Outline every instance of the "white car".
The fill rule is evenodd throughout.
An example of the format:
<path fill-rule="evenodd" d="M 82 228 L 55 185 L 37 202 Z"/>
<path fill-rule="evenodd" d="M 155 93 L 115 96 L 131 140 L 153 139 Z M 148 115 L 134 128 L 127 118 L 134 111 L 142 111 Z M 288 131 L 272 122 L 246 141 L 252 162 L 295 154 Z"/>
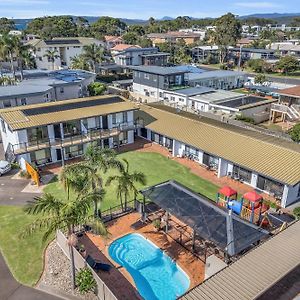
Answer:
<path fill-rule="evenodd" d="M 2 160 L 0 160 L 0 176 L 10 171 L 11 169 L 11 164 L 9 162 Z"/>

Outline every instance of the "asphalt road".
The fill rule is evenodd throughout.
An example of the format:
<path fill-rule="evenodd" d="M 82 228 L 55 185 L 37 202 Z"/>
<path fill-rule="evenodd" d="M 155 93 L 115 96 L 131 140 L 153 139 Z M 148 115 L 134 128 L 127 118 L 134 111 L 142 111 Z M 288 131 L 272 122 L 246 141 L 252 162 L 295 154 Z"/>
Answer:
<path fill-rule="evenodd" d="M 268 75 L 266 76 L 269 81 L 286 84 L 295 85 L 300 85 L 300 77 L 299 79 L 295 78 L 290 78 L 282 76 L 283 77 L 272 76 L 268 76 Z M 218 70 L 218 69 L 207 66 L 200 65 L 199 68 L 210 71 L 214 70 Z M 250 73 L 246 73 L 248 77 L 254 77 L 255 75 L 256 74 Z"/>
<path fill-rule="evenodd" d="M 12 176 L 16 174 L 18 170 L 11 170 L 9 173 L 5 174 L 0 177 L 0 205 L 12 205 L 23 206 L 29 201 L 33 199 L 33 197 L 40 195 L 35 193 L 34 194 L 21 192 L 27 185 L 30 181 L 31 180 L 23 179 L 12 179 Z"/>
<path fill-rule="evenodd" d="M 52 295 L 39 290 L 22 285 L 15 280 L 6 264 L 6 263 L 1 253 L 0 254 L 0 299 L 3 300 L 58 300 L 62 299 Z"/>

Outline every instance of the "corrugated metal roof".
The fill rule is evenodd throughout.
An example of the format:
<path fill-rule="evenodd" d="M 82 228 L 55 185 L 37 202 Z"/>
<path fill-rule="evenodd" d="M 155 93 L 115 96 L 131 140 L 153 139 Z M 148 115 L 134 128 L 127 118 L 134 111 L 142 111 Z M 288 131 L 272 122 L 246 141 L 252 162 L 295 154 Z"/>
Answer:
<path fill-rule="evenodd" d="M 25 106 L 21 106 L 0 110 L 0 117 L 9 125 L 12 130 L 18 130 L 33 127 L 51 124 L 80 119 L 113 113 L 131 110 L 138 109 L 135 105 L 118 96 L 121 101 L 109 104 L 104 104 L 94 105 L 92 101 L 97 101 L 101 100 L 105 101 L 108 99 L 116 98 L 116 96 L 110 96 L 107 95 L 103 96 L 99 96 L 82 98 L 46 103 Z M 29 115 L 25 112 L 32 109 L 41 110 L 41 112 L 36 114 Z M 91 104 L 84 107 L 78 104 L 83 102 L 91 102 Z M 43 112 L 49 107 L 49 112 L 45 113 Z M 57 107 L 57 111 L 53 111 L 53 107 Z M 67 109 L 60 109 L 63 105 Z"/>
<path fill-rule="evenodd" d="M 180 298 L 186 300 L 211 300 L 248 300 L 257 298 L 274 285 L 278 281 L 294 269 L 300 262 L 300 234 L 300 223 L 299 221 L 286 229 L 250 252 L 231 265 L 221 271 L 193 289 L 185 295 Z"/>
<path fill-rule="evenodd" d="M 140 111 L 135 114 L 144 120 L 146 127 L 156 132 L 198 148 L 206 152 L 223 158 L 234 163 L 284 183 L 294 185 L 300 181 L 300 145 L 277 138 L 252 131 L 243 129 L 220 122 L 208 120 L 201 118 L 197 120 L 192 119 L 159 109 L 142 105 Z"/>

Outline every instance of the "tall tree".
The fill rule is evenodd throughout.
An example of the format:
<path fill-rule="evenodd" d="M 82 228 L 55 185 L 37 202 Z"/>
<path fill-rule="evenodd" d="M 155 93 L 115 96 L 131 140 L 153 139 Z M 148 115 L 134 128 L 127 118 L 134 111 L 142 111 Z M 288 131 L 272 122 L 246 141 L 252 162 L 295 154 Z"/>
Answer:
<path fill-rule="evenodd" d="M 220 63 L 224 63 L 227 56 L 228 46 L 235 45 L 237 41 L 241 36 L 242 29 L 240 21 L 231 13 L 229 13 L 217 19 L 214 21 L 215 29 L 212 35 L 212 40 L 214 44 L 218 45 L 219 49 L 219 59 Z"/>
<path fill-rule="evenodd" d="M 1 19 L 0 17 L 0 33 L 1 35 L 5 35 L 9 33 L 10 31 L 15 29 L 15 24 L 13 20 L 6 18 L 2 17 Z"/>
<path fill-rule="evenodd" d="M 106 186 L 110 186 L 114 181 L 116 183 L 117 195 L 119 199 L 121 204 L 122 210 L 127 210 L 127 207 L 128 199 L 132 193 L 135 199 L 138 193 L 138 188 L 134 185 L 138 183 L 138 184 L 145 185 L 146 183 L 146 179 L 145 175 L 141 172 L 134 172 L 130 173 L 129 168 L 129 164 L 127 160 L 123 158 L 123 163 L 121 168 L 120 169 L 120 174 L 118 175 L 114 175 L 109 177 L 106 182 Z"/>
<path fill-rule="evenodd" d="M 87 71 L 91 68 L 90 67 L 85 57 L 81 54 L 82 55 L 77 55 L 71 58 L 71 68 L 74 69 L 88 70 Z"/>
<path fill-rule="evenodd" d="M 276 67 L 282 71 L 284 73 L 288 73 L 293 72 L 299 69 L 299 61 L 293 56 L 286 55 L 288 56 L 281 57 L 279 61 L 276 63 Z"/>
<path fill-rule="evenodd" d="M 51 62 L 52 66 L 52 70 L 54 70 L 54 68 L 55 60 L 59 58 L 60 57 L 58 53 L 58 50 L 57 49 L 49 50 L 50 49 L 46 50 L 46 54 L 43 56 L 46 57 L 48 60 L 48 62 Z"/>
<path fill-rule="evenodd" d="M 16 40 L 15 37 L 8 35 L 4 35 L 0 37 L 0 58 L 4 60 L 10 61 L 11 71 L 15 80 L 15 73 L 14 56 Z"/>

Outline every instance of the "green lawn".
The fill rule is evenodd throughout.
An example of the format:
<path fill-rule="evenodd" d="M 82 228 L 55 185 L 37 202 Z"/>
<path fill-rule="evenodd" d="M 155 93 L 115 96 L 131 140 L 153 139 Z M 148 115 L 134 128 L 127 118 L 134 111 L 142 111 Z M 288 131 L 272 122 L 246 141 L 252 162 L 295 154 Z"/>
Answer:
<path fill-rule="evenodd" d="M 155 153 L 132 152 L 128 152 L 119 155 L 119 158 L 125 158 L 129 161 L 131 171 L 135 170 L 143 172 L 146 176 L 147 182 L 147 186 L 149 186 L 172 179 L 176 180 L 196 192 L 201 193 L 213 200 L 215 199 L 218 186 L 215 185 L 191 173 L 189 169 L 182 165 L 159 154 Z M 102 204 L 102 210 L 105 210 L 119 204 L 119 203 L 116 197 L 116 191 L 114 186 L 106 187 L 106 193 L 105 198 Z M 64 191 L 58 182 L 52 182 L 43 190 L 46 192 L 50 192 L 58 197 L 61 197 L 65 195 Z M 106 174 L 105 177 L 106 179 L 109 174 Z M 138 187 L 142 189 L 142 186 Z"/>
<path fill-rule="evenodd" d="M 46 245 L 41 243 L 42 233 L 37 233 L 23 240 L 18 236 L 25 226 L 33 221 L 35 217 L 26 215 L 20 207 L 6 206 L 0 206 L 0 248 L 4 255 L 16 279 L 20 282 L 27 285 L 34 285 L 38 280 L 43 268 L 43 251 Z M 176 162 L 156 153 L 130 152 L 118 155 L 121 158 L 125 158 L 129 161 L 131 170 L 137 170 L 143 172 L 147 178 L 147 187 L 170 179 L 174 179 L 195 191 L 201 193 L 214 200 L 218 187 L 215 185 L 191 173 L 189 169 Z M 104 210 L 119 204 L 116 197 L 115 186 L 106 188 L 107 193 L 101 209 Z M 45 192 L 50 192 L 58 197 L 65 197 L 65 193 L 58 181 L 55 180 L 45 188 Z M 105 177 L 110 175 L 106 173 Z"/>
<path fill-rule="evenodd" d="M 0 248 L 15 278 L 20 282 L 26 285 L 34 286 L 42 272 L 43 266 L 43 254 L 46 244 L 42 244 L 42 233 L 37 233 L 24 239 L 20 238 L 19 235 L 26 225 L 30 224 L 34 219 L 35 217 L 26 215 L 21 207 L 9 206 L 0 206 Z"/>

